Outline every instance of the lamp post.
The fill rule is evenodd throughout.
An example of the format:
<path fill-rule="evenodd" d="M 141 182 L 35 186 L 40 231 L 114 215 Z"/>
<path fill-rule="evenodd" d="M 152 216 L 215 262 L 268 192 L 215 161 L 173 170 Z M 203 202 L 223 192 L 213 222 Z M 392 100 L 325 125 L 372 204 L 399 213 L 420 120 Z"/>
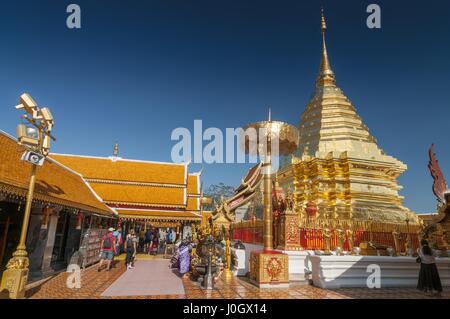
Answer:
<path fill-rule="evenodd" d="M 272 121 L 270 110 L 268 121 L 263 121 L 250 124 L 245 127 L 245 139 L 243 144 L 246 152 L 252 155 L 259 155 L 263 157 L 263 186 L 264 190 L 263 239 L 264 247 L 263 251 L 254 251 L 251 253 L 250 278 L 253 283 L 260 287 L 285 287 L 289 285 L 288 270 L 288 255 L 273 250 L 273 231 L 272 226 L 273 222 L 272 209 L 272 160 L 274 156 L 287 155 L 293 154 L 298 147 L 299 139 L 299 132 L 297 128 L 289 124 L 278 121 Z"/>
<path fill-rule="evenodd" d="M 10 298 L 16 299 L 25 297 L 25 288 L 28 278 L 28 269 L 29 263 L 28 254 L 26 250 L 26 240 L 30 217 L 35 186 L 37 167 L 43 164 L 44 159 L 48 155 L 50 147 L 50 139 L 55 140 L 51 133 L 54 123 L 53 118 L 48 108 L 39 108 L 30 95 L 25 93 L 20 96 L 19 100 L 20 104 L 16 106 L 16 109 L 23 109 L 28 113 L 21 116 L 34 128 L 19 124 L 17 130 L 18 143 L 25 146 L 28 150 L 22 155 L 22 160 L 30 162 L 32 166 L 22 227 L 18 246 L 12 257 L 8 262 L 5 270 L 2 276 L 0 287 L 0 291 L 7 290 Z"/>

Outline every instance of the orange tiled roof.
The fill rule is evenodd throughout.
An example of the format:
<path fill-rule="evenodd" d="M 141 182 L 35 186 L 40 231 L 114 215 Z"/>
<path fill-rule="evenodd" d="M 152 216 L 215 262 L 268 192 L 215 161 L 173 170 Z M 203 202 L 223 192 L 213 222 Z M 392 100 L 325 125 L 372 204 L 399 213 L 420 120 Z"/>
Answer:
<path fill-rule="evenodd" d="M 200 210 L 200 198 L 198 197 L 188 197 L 187 200 L 187 204 L 186 208 L 187 210 L 198 211 Z"/>
<path fill-rule="evenodd" d="M 88 180 L 96 179 L 103 180 L 120 181 L 146 183 L 156 183 L 182 185 L 186 185 L 187 167 L 185 164 L 180 164 L 153 162 L 130 160 L 118 158 L 114 161 L 110 158 L 90 157 L 84 156 L 57 154 L 51 154 L 51 156 L 63 164 L 78 172 Z"/>
<path fill-rule="evenodd" d="M 200 178 L 198 174 L 190 174 L 188 175 L 188 179 L 187 190 L 188 194 L 199 195 L 200 195 L 200 187 L 199 183 Z"/>
<path fill-rule="evenodd" d="M 38 167 L 37 172 L 34 199 L 63 206 L 112 216 L 114 212 L 104 204 L 89 187 L 82 177 L 78 174 L 66 168 L 54 160 L 47 158 L 42 167 Z M 26 198 L 31 171 L 31 165 L 21 160 L 21 157 L 25 150 L 23 146 L 18 145 L 16 140 L 0 130 L 0 192 L 22 197 Z"/>
<path fill-rule="evenodd" d="M 117 203 L 122 203 L 146 205 L 161 206 L 177 206 L 184 207 L 185 203 L 185 187 L 172 187 L 150 186 L 134 185 L 120 184 L 100 183 L 90 182 L 90 184 L 97 194 L 108 204 Z"/>
<path fill-rule="evenodd" d="M 200 214 L 192 212 L 186 211 L 168 211 L 146 210 L 137 210 L 121 209 L 117 209 L 118 213 L 119 213 L 119 217 L 124 218 L 137 218 L 159 220 L 201 220 Z"/>

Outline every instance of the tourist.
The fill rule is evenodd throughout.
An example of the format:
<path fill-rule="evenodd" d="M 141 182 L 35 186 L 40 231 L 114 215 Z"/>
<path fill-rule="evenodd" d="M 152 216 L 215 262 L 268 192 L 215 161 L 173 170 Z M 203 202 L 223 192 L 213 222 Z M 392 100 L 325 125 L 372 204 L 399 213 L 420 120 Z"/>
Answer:
<path fill-rule="evenodd" d="M 178 249 L 178 268 L 179 272 L 182 276 L 182 278 L 188 278 L 188 274 L 190 269 L 190 246 L 188 241 L 187 240 L 183 240 L 179 246 Z"/>
<path fill-rule="evenodd" d="M 172 230 L 169 230 L 166 234 L 166 244 L 172 244 L 171 236 Z"/>
<path fill-rule="evenodd" d="M 116 251 L 115 237 L 113 235 L 114 227 L 113 229 L 112 227 L 108 229 L 108 233 L 102 237 L 101 244 L 101 258 L 97 271 L 100 272 L 102 266 L 105 259 L 107 262 L 107 270 L 108 272 L 111 268 L 111 264 Z"/>
<path fill-rule="evenodd" d="M 124 251 L 126 252 L 126 256 L 125 265 L 128 269 L 133 269 L 134 267 L 134 261 L 136 256 L 138 240 L 135 234 L 135 232 L 133 228 L 128 235 L 127 233 L 126 239 L 124 243 Z"/>
<path fill-rule="evenodd" d="M 116 255 L 119 255 L 120 253 L 120 248 L 123 243 L 122 238 L 122 230 L 120 226 L 116 231 L 113 232 L 113 236 L 115 237 L 116 243 Z"/>
<path fill-rule="evenodd" d="M 427 240 L 421 240 L 421 248 L 418 248 L 417 252 L 419 256 L 417 261 L 420 261 L 420 269 L 418 283 L 417 288 L 423 291 L 428 294 L 429 293 L 438 297 L 441 297 L 442 287 L 441 282 L 437 268 L 435 258 L 437 253 L 432 249 L 430 248 Z"/>
<path fill-rule="evenodd" d="M 149 252 L 150 245 L 152 241 L 152 234 L 150 229 L 149 229 L 145 232 L 144 239 L 144 246 L 145 252 Z"/>
<path fill-rule="evenodd" d="M 158 249 L 159 253 L 163 253 L 165 249 L 166 241 L 166 236 L 165 231 L 161 231 L 160 233 L 159 240 L 159 247 Z"/>
<path fill-rule="evenodd" d="M 149 252 L 149 254 L 152 254 L 157 255 L 159 243 L 159 234 L 157 230 L 155 230 L 152 234 L 152 240 Z"/>

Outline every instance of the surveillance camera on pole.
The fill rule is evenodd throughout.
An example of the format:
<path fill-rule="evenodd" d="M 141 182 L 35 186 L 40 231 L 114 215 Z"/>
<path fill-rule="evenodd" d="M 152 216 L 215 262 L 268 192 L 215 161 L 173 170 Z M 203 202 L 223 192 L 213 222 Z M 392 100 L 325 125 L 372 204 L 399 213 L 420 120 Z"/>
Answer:
<path fill-rule="evenodd" d="M 19 144 L 24 145 L 32 146 L 33 147 L 37 147 L 39 144 L 39 132 L 34 128 L 27 127 L 27 126 L 23 124 L 19 124 L 16 129 L 16 133 L 18 140 Z"/>
<path fill-rule="evenodd" d="M 48 107 L 45 107 L 40 109 L 40 115 L 42 116 L 42 120 L 44 121 L 48 128 L 48 131 L 52 131 L 51 130 L 54 124 L 54 120 L 52 115 Z"/>
<path fill-rule="evenodd" d="M 36 102 L 34 100 L 28 93 L 25 93 L 20 96 L 19 100 L 21 104 L 18 105 L 14 108 L 19 109 L 23 109 L 34 118 L 38 117 L 38 106 Z"/>

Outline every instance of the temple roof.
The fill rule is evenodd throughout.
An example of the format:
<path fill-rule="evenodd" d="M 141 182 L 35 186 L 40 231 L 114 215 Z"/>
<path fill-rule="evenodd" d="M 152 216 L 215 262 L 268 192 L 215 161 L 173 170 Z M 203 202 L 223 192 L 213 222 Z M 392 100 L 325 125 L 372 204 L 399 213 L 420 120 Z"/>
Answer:
<path fill-rule="evenodd" d="M 101 183 L 89 182 L 92 187 L 107 204 L 141 205 L 147 205 L 161 207 L 184 207 L 185 203 L 185 187 L 167 187 L 157 186 L 137 185 L 117 184 Z"/>
<path fill-rule="evenodd" d="M 200 174 L 196 173 L 197 174 L 189 174 L 188 177 L 188 181 L 187 185 L 188 189 L 187 190 L 189 195 L 200 195 Z"/>
<path fill-rule="evenodd" d="M 126 214 L 135 216 L 138 211 L 147 219 L 149 211 L 165 209 L 167 213 L 171 211 L 174 218 L 181 217 L 183 212 L 200 212 L 200 173 L 188 173 L 188 164 L 179 164 L 132 160 L 120 158 L 116 156 L 108 157 L 98 157 L 58 154 L 52 154 L 51 156 L 84 176 L 91 186 L 108 205 L 117 209 L 121 217 L 127 209 Z M 132 214 L 128 210 L 130 209 L 139 209 Z"/>
<path fill-rule="evenodd" d="M 102 202 L 101 198 L 95 193 L 81 175 L 68 168 L 51 158 L 47 158 L 42 166 L 38 167 L 37 171 L 34 200 L 45 202 L 73 209 L 77 209 L 88 212 L 111 216 L 115 216 L 115 212 Z M 25 199 L 27 195 L 31 171 L 31 165 L 21 160 L 21 156 L 25 152 L 26 148 L 17 144 L 17 140 L 0 130 L 0 192 Z"/>
<path fill-rule="evenodd" d="M 162 220 L 160 221 L 167 220 L 187 220 L 198 221 L 202 218 L 200 213 L 189 211 L 181 211 L 173 212 L 175 211 L 152 210 L 143 210 L 121 209 L 117 209 L 121 218 L 137 219 L 156 220 L 154 221 Z"/>
<path fill-rule="evenodd" d="M 99 157 L 59 154 L 50 154 L 53 158 L 83 175 L 88 180 L 101 180 L 144 183 L 166 184 L 181 185 L 185 185 L 187 176 L 187 164 L 181 164 L 158 162 L 143 161 L 124 159 L 117 157 Z"/>

